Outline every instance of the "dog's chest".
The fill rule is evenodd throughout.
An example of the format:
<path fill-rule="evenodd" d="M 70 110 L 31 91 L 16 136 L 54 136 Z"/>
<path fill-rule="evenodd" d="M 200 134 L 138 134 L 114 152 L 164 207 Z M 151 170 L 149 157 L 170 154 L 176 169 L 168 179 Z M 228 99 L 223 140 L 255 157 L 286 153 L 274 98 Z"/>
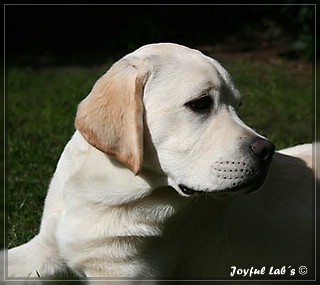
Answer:
<path fill-rule="evenodd" d="M 176 211 L 172 205 L 162 204 L 158 201 L 153 204 L 144 202 L 118 207 L 111 207 L 107 209 L 92 207 L 87 207 L 76 213 L 73 211 L 65 212 L 58 226 L 57 237 L 60 251 L 67 262 L 68 266 L 75 269 L 79 274 L 89 276 L 117 276 L 121 277 L 140 276 L 156 276 L 163 273 L 162 265 L 167 263 L 167 259 L 171 261 L 173 256 L 167 256 L 163 254 L 169 250 L 163 248 L 166 239 L 163 235 L 163 231 L 167 220 Z M 153 269 L 157 267 L 157 272 Z"/>

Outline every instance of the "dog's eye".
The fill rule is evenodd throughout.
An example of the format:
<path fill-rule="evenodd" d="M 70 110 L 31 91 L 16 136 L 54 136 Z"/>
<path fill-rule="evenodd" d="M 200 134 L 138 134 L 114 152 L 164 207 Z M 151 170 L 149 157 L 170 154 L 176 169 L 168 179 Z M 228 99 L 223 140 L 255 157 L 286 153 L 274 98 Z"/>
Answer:
<path fill-rule="evenodd" d="M 185 104 L 186 107 L 197 113 L 205 113 L 210 112 L 213 106 L 213 101 L 211 97 L 209 96 L 203 96 L 195 100 L 193 100 Z"/>

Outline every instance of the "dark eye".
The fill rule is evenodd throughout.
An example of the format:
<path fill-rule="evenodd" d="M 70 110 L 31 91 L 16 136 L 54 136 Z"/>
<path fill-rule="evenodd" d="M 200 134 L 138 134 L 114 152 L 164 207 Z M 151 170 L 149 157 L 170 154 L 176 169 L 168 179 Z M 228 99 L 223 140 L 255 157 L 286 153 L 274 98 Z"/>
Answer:
<path fill-rule="evenodd" d="M 193 100 L 185 104 L 185 106 L 192 110 L 193 112 L 200 113 L 205 113 L 210 112 L 213 106 L 213 101 L 211 97 L 209 96 L 204 96 L 194 100 Z"/>

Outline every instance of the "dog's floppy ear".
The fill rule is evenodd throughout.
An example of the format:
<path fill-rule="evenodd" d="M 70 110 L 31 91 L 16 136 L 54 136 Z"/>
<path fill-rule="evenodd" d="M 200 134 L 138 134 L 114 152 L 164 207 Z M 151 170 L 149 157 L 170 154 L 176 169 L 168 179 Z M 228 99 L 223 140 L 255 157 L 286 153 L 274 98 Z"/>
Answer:
<path fill-rule="evenodd" d="M 115 63 L 95 84 L 90 94 L 79 104 L 75 122 L 76 127 L 90 144 L 102 151 L 113 156 L 131 170 L 137 175 L 141 167 L 143 156 L 143 110 L 142 95 L 148 72 L 146 67 L 141 60 L 132 61 L 124 58 Z"/>

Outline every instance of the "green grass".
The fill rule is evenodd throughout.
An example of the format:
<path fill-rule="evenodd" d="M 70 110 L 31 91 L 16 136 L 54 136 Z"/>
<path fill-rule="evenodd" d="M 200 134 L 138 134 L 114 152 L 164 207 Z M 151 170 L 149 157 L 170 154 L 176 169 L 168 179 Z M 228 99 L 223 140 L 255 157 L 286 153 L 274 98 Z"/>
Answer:
<path fill-rule="evenodd" d="M 90 67 L 47 67 L 39 68 L 11 67 L 7 70 L 6 133 L 7 144 L 6 187 L 6 209 L 8 242 L 10 247 L 18 245 L 30 239 L 38 232 L 44 201 L 49 183 L 62 150 L 74 131 L 73 123 L 77 105 L 88 93 L 96 79 L 106 70 L 106 66 Z M 243 105 L 240 110 L 240 117 L 251 126 L 274 141 L 279 148 L 305 142 L 311 142 L 313 138 L 312 133 L 313 107 L 312 80 L 311 76 L 302 76 L 294 72 L 285 65 L 275 65 L 251 61 L 236 60 L 223 63 L 233 76 L 243 96 Z"/>
<path fill-rule="evenodd" d="M 314 101 L 312 74 L 310 70 L 306 74 L 302 74 L 284 64 L 275 65 L 258 62 L 251 62 L 239 60 L 240 61 L 225 64 L 231 73 L 242 95 L 242 104 L 239 111 L 239 115 L 247 124 L 251 126 L 260 133 L 266 136 L 275 143 L 277 149 L 283 148 L 297 144 L 313 141 Z"/>
<path fill-rule="evenodd" d="M 73 123 L 77 105 L 89 92 L 97 77 L 103 73 L 106 68 L 89 68 L 73 67 L 67 68 L 61 67 L 36 69 L 11 67 L 7 71 L 7 124 L 6 133 L 7 137 L 6 194 L 6 214 L 8 222 L 8 237 L 9 247 L 14 246 L 31 238 L 38 231 L 45 197 L 50 179 L 54 171 L 61 152 L 74 131 Z"/>

